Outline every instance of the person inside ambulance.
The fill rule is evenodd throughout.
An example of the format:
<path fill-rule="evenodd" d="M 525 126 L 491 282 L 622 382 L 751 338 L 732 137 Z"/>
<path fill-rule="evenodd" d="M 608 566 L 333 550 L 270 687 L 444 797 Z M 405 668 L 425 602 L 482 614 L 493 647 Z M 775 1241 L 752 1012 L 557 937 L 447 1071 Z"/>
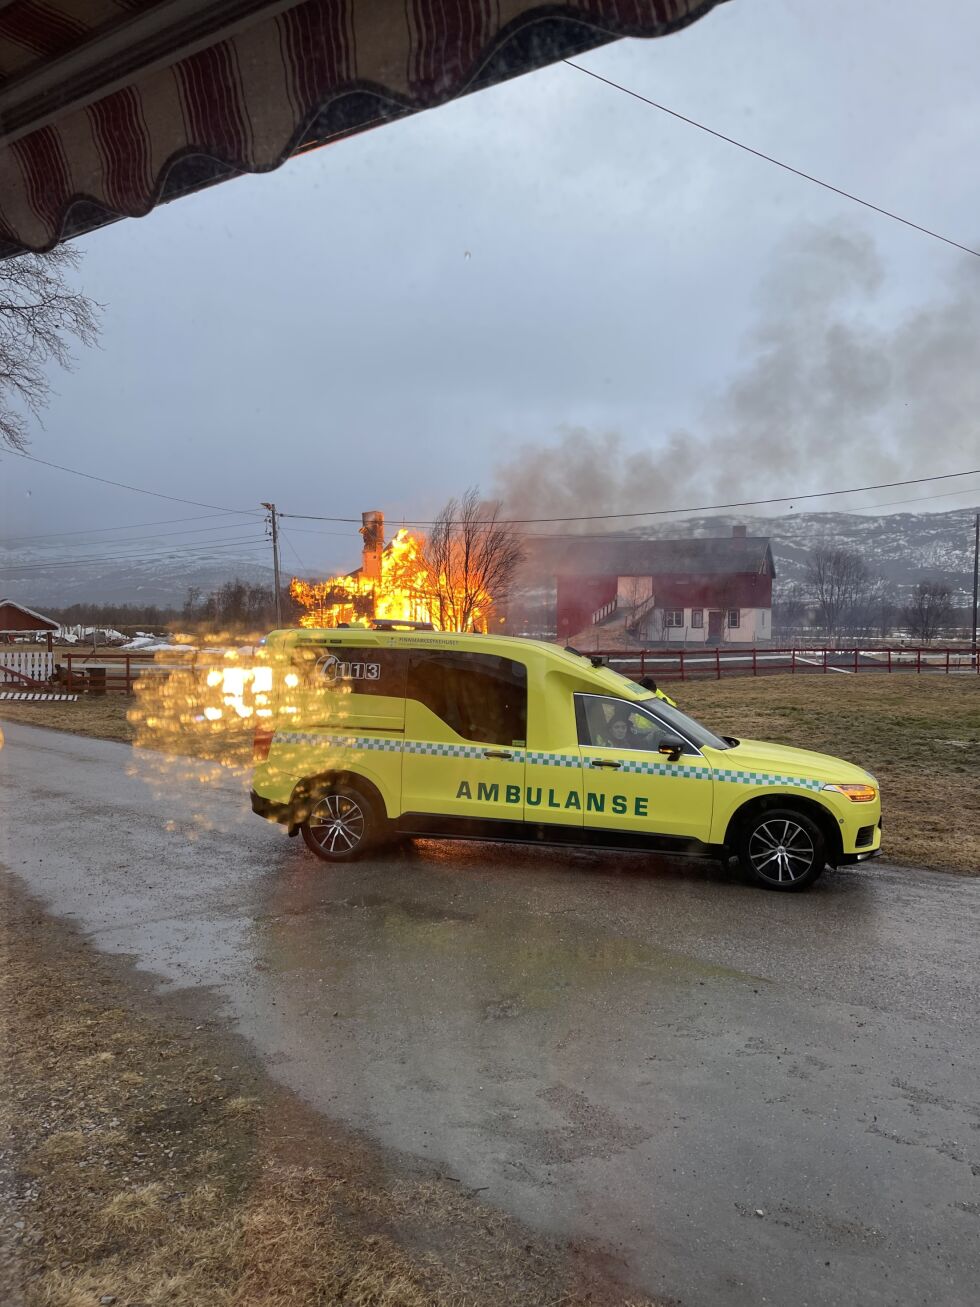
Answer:
<path fill-rule="evenodd" d="M 595 741 L 605 747 L 628 747 L 627 743 L 630 733 L 630 727 L 627 712 L 619 712 L 611 718 L 602 734 L 601 741 Z"/>
<path fill-rule="evenodd" d="M 606 725 L 606 729 L 602 733 L 602 739 L 594 742 L 605 747 L 646 750 L 657 749 L 658 735 L 654 724 L 646 715 L 631 710 L 625 705 L 620 709 L 616 710 Z"/>

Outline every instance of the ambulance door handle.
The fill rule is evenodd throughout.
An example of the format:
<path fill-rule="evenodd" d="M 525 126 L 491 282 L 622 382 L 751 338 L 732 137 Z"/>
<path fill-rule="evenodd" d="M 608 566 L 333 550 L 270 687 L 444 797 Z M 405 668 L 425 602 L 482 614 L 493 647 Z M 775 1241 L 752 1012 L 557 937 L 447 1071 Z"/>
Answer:
<path fill-rule="evenodd" d="M 487 758 L 508 760 L 513 757 L 513 753 L 505 751 L 484 750 L 484 757 Z"/>
<path fill-rule="evenodd" d="M 620 761 L 600 759 L 593 759 L 590 764 L 592 767 L 599 768 L 619 769 L 622 765 Z"/>

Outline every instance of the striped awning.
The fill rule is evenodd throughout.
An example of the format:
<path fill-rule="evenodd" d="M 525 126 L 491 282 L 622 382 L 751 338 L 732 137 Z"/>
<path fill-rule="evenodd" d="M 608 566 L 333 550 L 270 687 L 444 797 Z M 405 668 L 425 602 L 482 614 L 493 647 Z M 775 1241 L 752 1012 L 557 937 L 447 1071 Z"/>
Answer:
<path fill-rule="evenodd" d="M 304 4 L 261 0 L 0 0 L 0 257 L 53 245 L 122 216 L 144 216 L 156 205 L 235 175 L 273 170 L 294 154 L 459 96 L 622 36 L 661 36 L 700 18 L 721 0 L 568 0 L 560 4 L 510 0 L 305 0 Z"/>

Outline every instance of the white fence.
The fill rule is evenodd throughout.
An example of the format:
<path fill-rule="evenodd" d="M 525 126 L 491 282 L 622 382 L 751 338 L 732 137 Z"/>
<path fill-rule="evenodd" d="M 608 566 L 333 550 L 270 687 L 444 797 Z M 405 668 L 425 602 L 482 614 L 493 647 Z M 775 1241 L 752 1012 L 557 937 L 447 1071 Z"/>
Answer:
<path fill-rule="evenodd" d="M 24 650 L 10 650 L 0 649 L 0 668 L 6 667 L 39 681 L 47 681 L 52 677 L 54 670 L 54 654 L 40 649 Z M 0 680 L 4 679 L 0 672 Z"/>

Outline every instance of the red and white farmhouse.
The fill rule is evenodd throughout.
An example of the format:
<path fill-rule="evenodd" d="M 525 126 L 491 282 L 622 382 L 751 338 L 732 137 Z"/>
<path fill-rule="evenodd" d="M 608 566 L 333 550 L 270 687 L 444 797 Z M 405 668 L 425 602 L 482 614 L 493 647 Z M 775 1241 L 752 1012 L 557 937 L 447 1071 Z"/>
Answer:
<path fill-rule="evenodd" d="M 581 649 L 640 647 L 667 644 L 752 645 L 771 640 L 772 581 L 776 572 L 768 537 L 748 537 L 745 528 L 737 526 L 725 537 L 677 539 L 591 538 L 536 541 L 523 573 L 528 580 L 533 572 L 554 597 L 554 630 L 558 639 Z"/>

